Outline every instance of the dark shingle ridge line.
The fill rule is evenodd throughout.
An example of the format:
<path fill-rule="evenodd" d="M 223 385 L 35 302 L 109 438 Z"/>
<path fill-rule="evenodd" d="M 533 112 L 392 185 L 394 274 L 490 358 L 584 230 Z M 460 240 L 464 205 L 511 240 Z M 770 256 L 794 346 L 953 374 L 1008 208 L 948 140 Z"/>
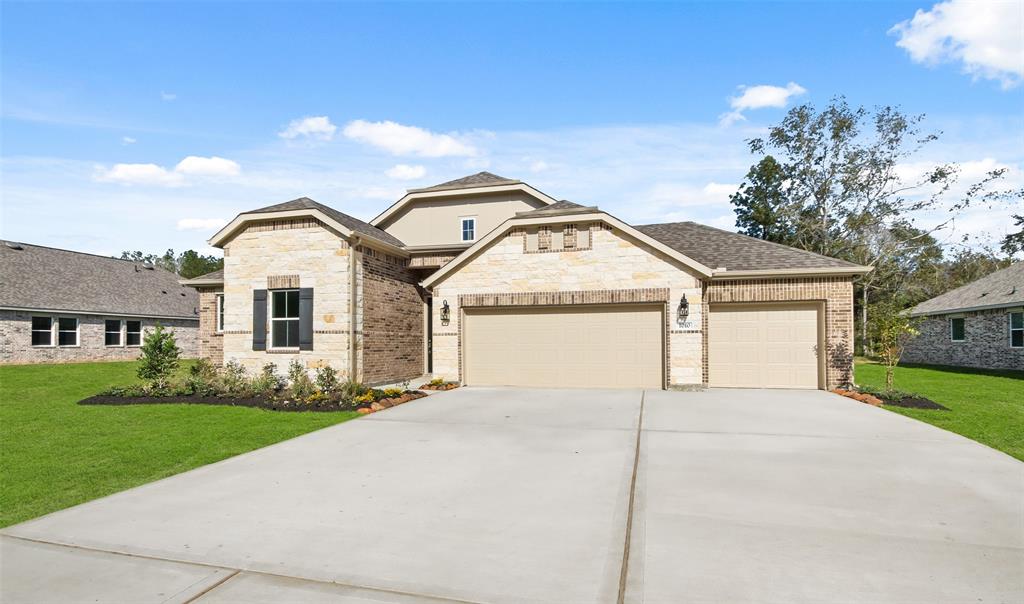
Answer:
<path fill-rule="evenodd" d="M 127 259 L 99 254 L 49 246 L 6 239 L 0 240 L 4 245 L 11 244 L 22 246 L 27 246 L 46 249 L 61 252 L 89 256 L 102 259 L 136 264 L 153 266 L 154 268 L 170 272 L 165 268 L 157 264 L 144 261 Z M 8 248 L 16 252 L 22 250 L 13 249 L 8 246 Z"/>
<path fill-rule="evenodd" d="M 408 192 L 419 192 L 439 190 L 450 188 L 463 188 L 465 187 L 520 183 L 521 181 L 500 176 L 487 171 L 483 171 L 434 185 L 420 188 L 409 189 Z"/>

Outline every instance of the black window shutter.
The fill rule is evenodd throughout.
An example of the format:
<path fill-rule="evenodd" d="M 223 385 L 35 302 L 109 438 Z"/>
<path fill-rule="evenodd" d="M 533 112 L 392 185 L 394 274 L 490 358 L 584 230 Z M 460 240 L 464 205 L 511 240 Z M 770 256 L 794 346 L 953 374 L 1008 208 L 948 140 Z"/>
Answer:
<path fill-rule="evenodd" d="M 267 289 L 258 289 L 253 291 L 253 331 L 252 350 L 266 350 L 267 306 Z"/>
<path fill-rule="evenodd" d="M 313 288 L 300 288 L 299 293 L 299 350 L 313 350 Z"/>

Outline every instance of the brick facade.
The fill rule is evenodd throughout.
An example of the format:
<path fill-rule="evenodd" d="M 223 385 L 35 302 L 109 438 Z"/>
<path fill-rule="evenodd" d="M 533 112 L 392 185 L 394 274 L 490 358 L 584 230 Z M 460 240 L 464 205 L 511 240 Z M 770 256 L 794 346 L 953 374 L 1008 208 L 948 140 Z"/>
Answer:
<path fill-rule="evenodd" d="M 361 303 L 362 307 L 362 381 L 369 384 L 392 382 L 419 377 L 424 374 L 424 299 L 417 284 L 419 279 L 408 267 L 408 260 L 368 249 L 362 251 Z"/>
<path fill-rule="evenodd" d="M 705 299 L 709 305 L 731 303 L 817 301 L 825 305 L 825 358 L 826 386 L 830 389 L 848 385 L 852 380 L 853 356 L 853 287 L 851 277 L 810 278 L 710 281 L 705 291 Z M 703 361 L 703 373 L 707 381 L 707 354 L 705 349 Z"/>
<path fill-rule="evenodd" d="M 153 319 L 110 315 L 38 313 L 27 311 L 0 310 L 0 364 L 61 363 L 100 361 L 123 361 L 136 359 L 139 355 L 139 346 L 105 346 L 105 320 L 141 320 L 143 334 L 159 323 L 174 333 L 183 358 L 195 358 L 199 356 L 199 321 L 180 319 Z M 33 316 L 74 317 L 79 320 L 78 346 L 69 347 L 49 346 L 45 347 L 31 346 L 32 339 L 31 328 Z"/>
<path fill-rule="evenodd" d="M 223 287 L 214 288 L 198 288 L 200 305 L 199 348 L 199 356 L 219 365 L 224 362 L 224 334 L 216 330 L 217 317 L 216 319 L 217 310 L 216 297 L 223 294 Z"/>
<path fill-rule="evenodd" d="M 1009 322 L 1009 309 L 995 309 L 948 315 L 941 315 L 924 318 L 917 327 L 921 335 L 908 342 L 902 358 L 902 362 L 938 365 L 963 366 L 993 369 L 1011 369 L 1024 370 L 1024 348 L 1014 348 L 1010 346 Z M 954 317 L 964 317 L 965 340 L 957 343 L 951 340 L 949 320 Z M 1019 307 L 1016 312 L 1023 312 Z"/>

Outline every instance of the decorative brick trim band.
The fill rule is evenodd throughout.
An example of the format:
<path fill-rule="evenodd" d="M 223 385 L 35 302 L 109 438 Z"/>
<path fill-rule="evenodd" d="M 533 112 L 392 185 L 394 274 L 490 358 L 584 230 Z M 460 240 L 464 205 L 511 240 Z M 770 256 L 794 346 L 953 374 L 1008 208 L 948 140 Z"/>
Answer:
<path fill-rule="evenodd" d="M 314 330 L 313 334 L 332 335 L 347 335 L 350 331 L 346 329 L 336 330 L 326 330 Z M 357 330 L 357 335 L 361 333 L 361 332 Z"/>
<path fill-rule="evenodd" d="M 227 335 L 251 335 L 253 331 L 249 330 L 226 330 L 220 333 Z"/>
<path fill-rule="evenodd" d="M 638 289 L 596 290 L 553 292 L 539 292 L 484 294 L 465 294 L 458 297 L 459 308 L 478 307 L 568 305 L 589 304 L 624 304 L 647 303 L 667 303 L 669 299 L 669 288 L 642 288 Z"/>
<path fill-rule="evenodd" d="M 456 256 L 449 254 L 445 254 L 443 255 L 432 255 L 418 256 L 410 258 L 408 267 L 412 268 L 431 268 L 440 267 L 451 261 Z"/>
<path fill-rule="evenodd" d="M 301 217 L 297 218 L 261 221 L 252 223 L 246 227 L 246 232 L 259 232 L 307 228 L 320 227 L 325 226 L 322 222 L 313 217 Z"/>
<path fill-rule="evenodd" d="M 300 277 L 296 274 L 291 275 L 269 275 L 267 278 L 267 289 L 275 289 L 296 288 L 300 288 Z"/>

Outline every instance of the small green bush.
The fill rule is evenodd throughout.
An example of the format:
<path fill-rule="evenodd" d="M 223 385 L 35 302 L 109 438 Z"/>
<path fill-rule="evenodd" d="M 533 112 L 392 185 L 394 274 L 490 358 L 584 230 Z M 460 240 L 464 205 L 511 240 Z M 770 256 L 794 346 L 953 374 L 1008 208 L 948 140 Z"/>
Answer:
<path fill-rule="evenodd" d="M 247 374 L 245 367 L 233 360 L 228 362 L 220 373 L 219 380 L 224 393 L 236 396 L 247 394 L 250 390 L 250 380 Z"/>
<path fill-rule="evenodd" d="M 296 359 L 291 362 L 289 366 L 288 375 L 292 394 L 296 399 L 304 400 L 310 397 L 316 390 L 305 366 L 302 362 Z"/>
<path fill-rule="evenodd" d="M 399 388 L 387 388 L 383 390 L 383 394 L 382 398 L 395 398 L 399 397 L 404 393 L 403 389 Z"/>
<path fill-rule="evenodd" d="M 154 329 L 145 335 L 141 350 L 141 354 L 137 373 L 138 377 L 149 382 L 154 390 L 165 390 L 168 386 L 169 379 L 179 365 L 180 351 L 173 333 L 164 330 L 163 326 L 157 323 Z"/>
<path fill-rule="evenodd" d="M 339 390 L 341 384 L 336 370 L 328 365 L 324 365 L 317 368 L 315 372 L 315 384 L 318 389 L 325 393 L 332 393 Z"/>
<path fill-rule="evenodd" d="M 282 388 L 282 380 L 276 373 L 276 364 L 272 363 L 267 363 L 263 367 L 259 375 L 253 378 L 248 386 L 253 395 L 264 396 L 273 396 L 276 392 Z"/>

